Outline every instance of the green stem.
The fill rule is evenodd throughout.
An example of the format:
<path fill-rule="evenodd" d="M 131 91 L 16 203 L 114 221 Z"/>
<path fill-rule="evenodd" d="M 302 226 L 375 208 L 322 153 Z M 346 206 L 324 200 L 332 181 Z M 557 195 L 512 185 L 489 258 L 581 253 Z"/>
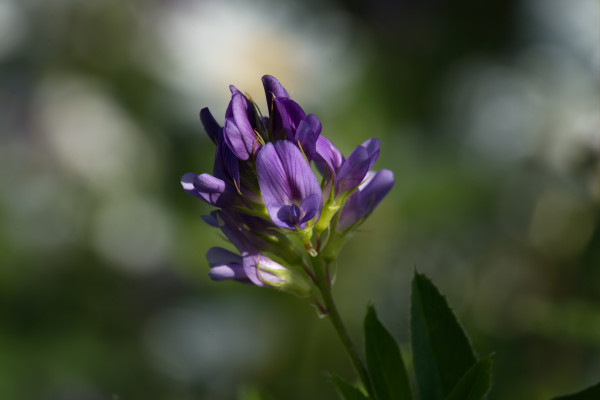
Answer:
<path fill-rule="evenodd" d="M 331 290 L 331 286 L 327 270 L 328 266 L 323 262 L 317 259 L 315 263 L 315 273 L 318 287 L 322 295 L 323 301 L 329 317 L 357 372 L 370 398 L 374 399 L 368 372 L 355 344 L 350 335 L 347 328 L 344 323 L 335 304 Z"/>

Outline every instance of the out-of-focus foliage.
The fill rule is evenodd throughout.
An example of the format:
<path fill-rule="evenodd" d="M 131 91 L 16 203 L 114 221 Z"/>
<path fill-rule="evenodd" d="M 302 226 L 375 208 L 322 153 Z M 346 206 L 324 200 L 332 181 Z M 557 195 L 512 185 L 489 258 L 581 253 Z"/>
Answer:
<path fill-rule="evenodd" d="M 211 171 L 213 150 L 196 117 L 204 105 L 223 116 L 230 82 L 261 100 L 260 75 L 275 74 L 301 104 L 323 122 L 324 134 L 335 139 L 346 155 L 368 137 L 380 137 L 383 147 L 378 166 L 395 171 L 396 187 L 345 249 L 338 263 L 335 291 L 341 312 L 358 338 L 365 303 L 372 299 L 383 322 L 401 343 L 408 343 L 409 282 L 413 266 L 430 275 L 449 300 L 482 356 L 495 351 L 492 399 L 539 399 L 574 391 L 597 381 L 600 364 L 600 221 L 598 177 L 599 119 L 598 73 L 600 62 L 597 0 L 520 0 L 487 2 L 381 1 L 277 2 L 273 1 L 156 1 L 0 0 L 0 246 L 0 398 L 63 399 L 127 399 L 334 398 L 335 392 L 320 371 L 329 370 L 348 380 L 354 376 L 333 331 L 306 302 L 268 290 L 208 282 L 204 252 L 222 240 L 198 218 L 210 208 L 182 192 L 178 180 L 185 171 Z"/>

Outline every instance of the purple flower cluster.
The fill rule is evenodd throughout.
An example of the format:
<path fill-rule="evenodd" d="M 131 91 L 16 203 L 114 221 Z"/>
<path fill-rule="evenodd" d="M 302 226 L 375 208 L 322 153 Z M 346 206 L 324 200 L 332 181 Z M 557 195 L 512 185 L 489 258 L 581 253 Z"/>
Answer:
<path fill-rule="evenodd" d="M 380 153 L 379 141 L 373 138 L 356 147 L 346 160 L 341 153 L 321 132 L 323 127 L 315 115 L 306 113 L 289 95 L 285 88 L 274 77 L 267 75 L 262 78 L 269 116 L 263 116 L 255 103 L 234 86 L 230 86 L 232 95 L 222 128 L 206 107 L 200 111 L 200 119 L 209 137 L 216 145 L 215 161 L 212 174 L 185 173 L 180 182 L 186 192 L 220 209 L 204 218 L 207 223 L 219 228 L 240 254 L 220 248 L 211 248 L 207 254 L 211 269 L 209 275 L 214 280 L 234 280 L 259 286 L 271 286 L 299 295 L 308 295 L 311 291 L 306 257 L 315 257 L 330 244 L 338 250 L 341 240 L 361 224 L 393 186 L 393 173 L 387 169 L 377 172 L 371 170 Z"/>

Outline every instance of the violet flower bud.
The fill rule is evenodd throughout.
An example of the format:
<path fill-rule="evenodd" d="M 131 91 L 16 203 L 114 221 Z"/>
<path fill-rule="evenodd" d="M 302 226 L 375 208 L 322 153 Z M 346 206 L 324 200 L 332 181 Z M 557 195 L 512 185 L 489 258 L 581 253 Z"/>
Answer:
<path fill-rule="evenodd" d="M 209 272 L 209 276 L 213 281 L 234 280 L 242 283 L 251 284 L 253 283 L 247 276 L 243 264 L 243 258 L 239 255 L 225 249 L 218 247 L 213 247 L 207 252 L 206 257 L 211 268 Z"/>
<path fill-rule="evenodd" d="M 335 197 L 342 195 L 360 185 L 370 169 L 374 164 L 378 157 L 380 152 L 380 144 L 378 139 L 372 138 L 366 141 L 361 145 L 357 146 L 347 159 L 344 161 L 336 175 L 335 188 Z"/>
<path fill-rule="evenodd" d="M 274 98 L 289 98 L 289 94 L 276 78 L 270 75 L 266 75 L 262 77 L 263 85 L 266 97 L 267 105 L 269 113 L 272 113 L 273 109 L 273 102 L 272 104 Z"/>
<path fill-rule="evenodd" d="M 245 161 L 253 158 L 260 148 L 261 144 L 255 131 L 256 125 L 256 119 L 252 103 L 240 92 L 236 90 L 232 95 L 232 98 L 226 112 L 225 118 L 225 122 L 223 130 L 226 143 L 233 152 L 240 160 Z"/>
<path fill-rule="evenodd" d="M 181 179 L 182 186 L 187 193 L 201 199 L 210 204 L 217 207 L 233 207 L 239 204 L 237 192 L 233 186 L 223 180 L 206 173 L 199 175 L 192 173 L 185 173 Z"/>
<path fill-rule="evenodd" d="M 243 257 L 228 250 L 218 247 L 213 247 L 208 251 L 206 256 L 210 267 L 209 276 L 212 280 L 217 281 L 231 280 L 260 287 L 272 287 L 304 298 L 310 294 L 311 290 L 310 284 L 307 279 L 295 271 L 291 270 L 272 260 L 263 254 L 257 253 L 247 255 Z"/>
<path fill-rule="evenodd" d="M 382 170 L 378 172 L 370 172 L 368 177 L 348 199 L 345 204 L 341 212 L 336 228 L 339 231 L 343 231 L 362 221 L 372 213 L 375 208 L 389 192 L 393 186 L 394 182 L 394 177 L 392 171 L 388 170 Z"/>
<path fill-rule="evenodd" d="M 243 264 L 246 275 L 254 285 L 262 287 L 269 286 L 295 295 L 301 297 L 307 297 L 311 292 L 311 287 L 309 282 L 306 278 L 296 271 L 287 268 L 264 255 L 259 253 L 243 257 Z"/>

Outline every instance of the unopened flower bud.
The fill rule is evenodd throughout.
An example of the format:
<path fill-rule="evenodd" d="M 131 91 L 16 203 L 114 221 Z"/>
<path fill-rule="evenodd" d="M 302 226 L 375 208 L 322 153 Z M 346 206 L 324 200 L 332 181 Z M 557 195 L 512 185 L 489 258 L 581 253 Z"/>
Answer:
<path fill-rule="evenodd" d="M 243 262 L 246 274 L 251 281 L 258 286 L 270 286 L 295 295 L 301 297 L 307 297 L 311 292 L 311 287 L 309 281 L 302 275 L 296 271 L 285 267 L 280 264 L 261 254 L 252 255 L 244 258 Z"/>

